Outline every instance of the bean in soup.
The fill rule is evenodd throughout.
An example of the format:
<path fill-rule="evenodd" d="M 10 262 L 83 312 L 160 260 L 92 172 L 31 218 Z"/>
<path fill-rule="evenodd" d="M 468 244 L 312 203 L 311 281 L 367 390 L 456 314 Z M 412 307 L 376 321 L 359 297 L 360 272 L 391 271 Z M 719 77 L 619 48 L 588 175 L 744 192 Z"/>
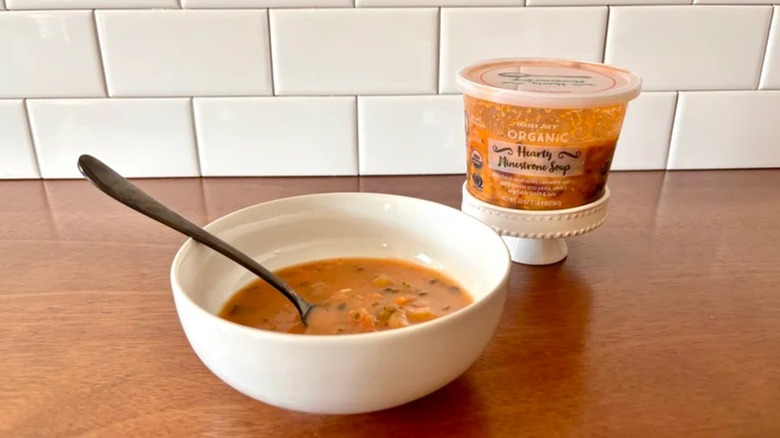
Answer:
<path fill-rule="evenodd" d="M 349 334 L 371 332 L 399 328 L 428 321 L 462 309 L 473 301 L 471 296 L 453 280 L 437 271 L 413 262 L 391 259 L 351 258 L 340 258 L 310 262 L 285 268 L 275 272 L 304 298 L 317 305 L 308 318 L 308 326 L 303 325 L 293 305 L 277 291 L 262 280 L 257 280 L 238 291 L 224 306 L 218 316 L 239 324 L 272 331 L 301 334 Z"/>

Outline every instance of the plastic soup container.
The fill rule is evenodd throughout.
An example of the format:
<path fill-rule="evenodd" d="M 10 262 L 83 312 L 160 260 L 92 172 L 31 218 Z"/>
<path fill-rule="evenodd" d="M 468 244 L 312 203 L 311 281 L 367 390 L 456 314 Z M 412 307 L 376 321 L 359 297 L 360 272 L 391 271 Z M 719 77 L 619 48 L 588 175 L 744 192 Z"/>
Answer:
<path fill-rule="evenodd" d="M 465 102 L 468 173 L 468 190 L 476 198 L 493 205 L 522 210 L 555 210 L 581 206 L 598 200 L 603 194 L 628 103 L 640 94 L 641 79 L 634 73 L 608 65 L 551 59 L 499 59 L 472 64 L 460 70 L 456 79 Z"/>

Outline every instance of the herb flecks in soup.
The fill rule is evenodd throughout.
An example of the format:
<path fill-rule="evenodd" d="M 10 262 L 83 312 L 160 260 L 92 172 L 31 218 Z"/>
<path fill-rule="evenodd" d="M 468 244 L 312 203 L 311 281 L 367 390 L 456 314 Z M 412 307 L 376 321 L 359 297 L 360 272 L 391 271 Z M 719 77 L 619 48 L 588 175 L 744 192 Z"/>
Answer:
<path fill-rule="evenodd" d="M 437 271 L 412 262 L 390 259 L 342 258 L 311 262 L 282 269 L 275 272 L 304 298 L 317 305 L 308 318 L 308 326 L 303 326 L 293 305 L 277 291 L 262 280 L 258 280 L 241 289 L 225 305 L 218 316 L 243 325 L 273 331 L 303 334 L 351 334 L 394 329 L 428 321 L 459 310 L 472 302 L 470 295 L 451 279 Z"/>

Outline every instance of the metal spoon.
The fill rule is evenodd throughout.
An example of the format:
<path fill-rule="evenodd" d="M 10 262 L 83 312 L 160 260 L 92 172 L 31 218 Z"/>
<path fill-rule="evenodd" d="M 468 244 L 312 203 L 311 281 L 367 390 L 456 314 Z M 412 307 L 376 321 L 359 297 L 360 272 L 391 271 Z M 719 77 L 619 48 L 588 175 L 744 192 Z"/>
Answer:
<path fill-rule="evenodd" d="M 248 256 L 227 243 L 168 208 L 141 190 L 98 159 L 89 155 L 80 155 L 78 162 L 78 167 L 81 173 L 99 189 L 113 198 L 131 208 L 169 227 L 186 235 L 237 263 L 258 276 L 280 292 L 295 306 L 300 316 L 302 323 L 306 326 L 308 315 L 314 306 L 301 297 L 284 281 Z"/>

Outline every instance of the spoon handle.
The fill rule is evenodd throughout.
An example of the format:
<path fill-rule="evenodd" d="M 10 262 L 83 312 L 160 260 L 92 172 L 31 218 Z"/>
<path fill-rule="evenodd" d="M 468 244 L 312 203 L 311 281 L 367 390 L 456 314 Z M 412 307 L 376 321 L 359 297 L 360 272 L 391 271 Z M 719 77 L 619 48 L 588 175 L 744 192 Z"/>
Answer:
<path fill-rule="evenodd" d="M 265 281 L 281 292 L 289 300 L 295 305 L 305 325 L 306 317 L 312 306 L 301 298 L 284 282 L 250 257 L 235 248 L 162 204 L 150 196 L 95 157 L 88 155 L 81 155 L 78 161 L 78 166 L 81 173 L 99 189 L 121 203 L 186 235 L 239 264 Z"/>

